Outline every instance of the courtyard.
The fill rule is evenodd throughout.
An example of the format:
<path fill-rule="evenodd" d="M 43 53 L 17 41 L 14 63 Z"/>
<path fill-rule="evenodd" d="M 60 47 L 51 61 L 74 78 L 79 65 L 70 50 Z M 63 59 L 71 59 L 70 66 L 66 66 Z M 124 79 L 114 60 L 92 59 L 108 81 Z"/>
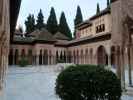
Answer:
<path fill-rule="evenodd" d="M 10 66 L 8 72 L 6 79 L 6 83 L 3 95 L 0 98 L 0 100 L 60 100 L 55 94 L 54 87 L 55 89 L 55 81 L 58 74 L 60 72 L 58 67 L 54 66 L 41 66 L 33 67 L 31 66 L 23 68 L 14 66 Z M 131 96 L 123 95 L 122 100 L 133 100 L 133 96 Z"/>

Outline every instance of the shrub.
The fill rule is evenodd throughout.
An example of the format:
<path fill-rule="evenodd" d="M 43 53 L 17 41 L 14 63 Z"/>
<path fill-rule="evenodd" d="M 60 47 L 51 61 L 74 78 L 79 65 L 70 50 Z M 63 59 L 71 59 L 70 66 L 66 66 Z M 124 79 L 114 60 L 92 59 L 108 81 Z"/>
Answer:
<path fill-rule="evenodd" d="M 58 58 L 57 63 L 65 63 L 65 61 L 61 59 L 59 59 Z"/>
<path fill-rule="evenodd" d="M 100 66 L 90 65 L 79 65 L 75 66 L 71 66 L 67 68 L 63 71 L 61 72 L 57 78 L 56 83 L 56 94 L 63 100 L 120 100 L 122 90 L 121 89 L 121 85 L 120 81 L 114 73 L 108 70 L 105 70 L 104 67 Z"/>
<path fill-rule="evenodd" d="M 28 60 L 24 57 L 23 56 L 19 62 L 20 67 L 24 67 L 28 65 Z"/>

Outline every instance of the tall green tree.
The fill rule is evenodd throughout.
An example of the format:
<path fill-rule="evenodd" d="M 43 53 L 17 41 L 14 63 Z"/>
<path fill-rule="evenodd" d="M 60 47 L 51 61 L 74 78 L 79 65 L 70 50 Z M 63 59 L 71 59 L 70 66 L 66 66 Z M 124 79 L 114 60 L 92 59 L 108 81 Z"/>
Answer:
<path fill-rule="evenodd" d="M 65 13 L 63 11 L 61 14 L 59 26 L 59 31 L 70 39 L 72 39 L 72 34 L 66 20 Z"/>
<path fill-rule="evenodd" d="M 36 23 L 37 21 L 36 28 L 40 30 L 41 29 L 45 27 L 44 20 L 44 18 L 41 8 L 39 13 L 38 14 L 37 19 Z"/>
<path fill-rule="evenodd" d="M 107 8 L 111 7 L 110 6 L 110 0 L 107 0 Z"/>
<path fill-rule="evenodd" d="M 50 13 L 50 15 L 47 21 L 47 30 L 53 34 L 55 34 L 58 30 L 58 22 L 57 24 L 56 14 L 54 8 L 52 6 Z"/>
<path fill-rule="evenodd" d="M 100 7 L 98 2 L 97 5 L 97 9 L 96 14 L 99 14 L 100 12 Z"/>
<path fill-rule="evenodd" d="M 26 32 L 29 33 L 30 33 L 34 31 L 35 29 L 35 19 L 33 14 L 29 14 L 29 17 L 28 15 L 26 22 L 25 20 Z"/>
<path fill-rule="evenodd" d="M 83 18 L 80 6 L 78 6 L 77 9 L 76 16 L 74 22 L 74 26 L 77 27 L 75 26 L 83 22 Z M 76 32 L 74 32 L 74 38 L 76 36 Z M 76 30 L 76 29 L 75 28 L 75 30 Z"/>

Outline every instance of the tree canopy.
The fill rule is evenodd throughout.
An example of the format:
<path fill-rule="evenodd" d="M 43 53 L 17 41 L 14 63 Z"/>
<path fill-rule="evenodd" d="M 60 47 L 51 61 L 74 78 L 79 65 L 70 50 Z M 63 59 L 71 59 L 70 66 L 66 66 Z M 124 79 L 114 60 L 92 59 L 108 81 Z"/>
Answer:
<path fill-rule="evenodd" d="M 36 28 L 40 30 L 41 29 L 45 27 L 44 20 L 44 18 L 41 8 L 39 13 L 38 14 L 37 19 L 36 23 L 37 21 Z"/>
<path fill-rule="evenodd" d="M 35 19 L 33 14 L 29 14 L 29 17 L 28 15 L 26 22 L 25 20 L 26 32 L 29 33 L 30 33 L 34 31 L 35 29 Z"/>
<path fill-rule="evenodd" d="M 52 6 L 50 13 L 50 15 L 47 21 L 47 30 L 53 34 L 55 34 L 58 30 L 58 22 L 57 24 L 56 14 L 54 8 Z"/>
<path fill-rule="evenodd" d="M 100 7 L 98 2 L 97 4 L 97 9 L 96 14 L 100 13 Z"/>
<path fill-rule="evenodd" d="M 111 8 L 110 7 L 111 3 L 110 5 L 110 0 L 107 0 L 107 8 Z"/>
<path fill-rule="evenodd" d="M 61 14 L 59 26 L 59 31 L 66 36 L 71 39 L 72 39 L 72 35 L 69 27 L 66 20 L 65 13 L 63 11 Z"/>
<path fill-rule="evenodd" d="M 77 25 L 83 22 L 83 18 L 80 6 L 78 6 L 77 9 L 76 16 L 74 22 L 75 28 L 76 26 Z M 74 32 L 74 37 L 76 34 L 76 32 Z"/>

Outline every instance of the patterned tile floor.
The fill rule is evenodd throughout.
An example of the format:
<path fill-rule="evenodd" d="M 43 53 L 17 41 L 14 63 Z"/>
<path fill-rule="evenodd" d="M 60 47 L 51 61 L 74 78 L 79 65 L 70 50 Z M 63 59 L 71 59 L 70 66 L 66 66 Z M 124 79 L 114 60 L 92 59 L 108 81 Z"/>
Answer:
<path fill-rule="evenodd" d="M 58 74 L 57 68 L 56 68 L 53 66 L 40 66 L 36 67 L 30 67 L 24 68 L 14 67 L 10 67 L 8 73 L 6 80 L 6 87 L 3 94 L 5 95 L 0 96 L 0 100 L 60 100 L 55 94 L 54 88 L 55 86 L 55 80 Z M 133 100 L 133 97 L 125 95 L 122 98 L 122 100 Z"/>

